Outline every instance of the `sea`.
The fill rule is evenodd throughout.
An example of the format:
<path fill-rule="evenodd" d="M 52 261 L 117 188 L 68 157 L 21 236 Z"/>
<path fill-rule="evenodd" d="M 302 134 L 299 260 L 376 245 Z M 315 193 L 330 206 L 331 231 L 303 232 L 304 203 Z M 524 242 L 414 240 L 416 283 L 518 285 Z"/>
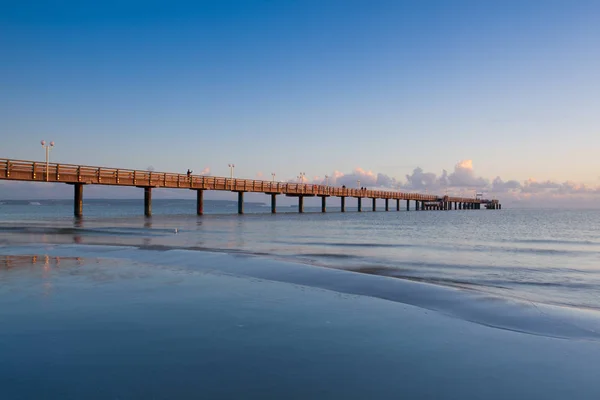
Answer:
<path fill-rule="evenodd" d="M 526 209 L 427 211 L 363 211 L 308 207 L 300 214 L 295 206 L 279 206 L 277 214 L 270 214 L 270 204 L 246 203 L 244 215 L 238 215 L 236 201 L 205 201 L 205 215 L 196 216 L 194 200 L 154 199 L 152 217 L 144 217 L 142 200 L 85 199 L 83 218 L 73 218 L 70 200 L 0 201 L 0 398 L 552 398 L 600 398 L 600 388 L 594 371 L 600 356 L 600 210 Z"/>

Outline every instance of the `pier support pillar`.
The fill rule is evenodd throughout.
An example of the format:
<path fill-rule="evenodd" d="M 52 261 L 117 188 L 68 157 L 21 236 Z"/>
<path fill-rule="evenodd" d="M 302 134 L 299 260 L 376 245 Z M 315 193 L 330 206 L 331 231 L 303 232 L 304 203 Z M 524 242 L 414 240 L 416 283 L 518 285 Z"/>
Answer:
<path fill-rule="evenodd" d="M 359 197 L 357 198 L 358 202 L 358 212 L 362 212 L 362 198 Z"/>
<path fill-rule="evenodd" d="M 400 211 L 400 199 L 397 199 L 396 202 L 396 211 Z"/>
<path fill-rule="evenodd" d="M 499 202 L 498 207 L 498 209 L 501 210 L 501 205 Z"/>
<path fill-rule="evenodd" d="M 242 191 L 238 192 L 238 214 L 244 214 L 244 192 L 240 192 Z"/>
<path fill-rule="evenodd" d="M 389 211 L 389 199 L 386 198 L 385 201 L 385 211 Z"/>
<path fill-rule="evenodd" d="M 148 217 L 152 215 L 152 188 L 150 187 L 144 187 L 144 215 Z"/>
<path fill-rule="evenodd" d="M 83 213 L 82 214 L 83 208 L 83 184 L 77 182 L 74 186 L 74 216 L 78 218 L 82 217 Z"/>
<path fill-rule="evenodd" d="M 406 200 L 406 211 L 409 211 L 410 209 L 410 200 Z"/>
<path fill-rule="evenodd" d="M 341 197 L 341 212 L 345 212 L 346 211 L 345 206 L 345 197 Z"/>
<path fill-rule="evenodd" d="M 304 196 L 299 196 L 298 199 L 298 211 L 299 213 L 303 213 L 304 211 L 304 207 L 303 202 Z"/>
<path fill-rule="evenodd" d="M 372 198 L 372 211 L 375 212 L 376 210 L 376 198 Z"/>
<path fill-rule="evenodd" d="M 271 196 L 271 213 L 275 214 L 276 212 L 276 194 L 272 193 Z"/>
<path fill-rule="evenodd" d="M 197 191 L 196 189 L 197 196 L 197 200 L 196 211 L 197 215 L 203 215 L 203 194 L 204 190 L 202 189 L 198 189 Z"/>
<path fill-rule="evenodd" d="M 326 212 L 326 196 L 321 196 L 321 212 L 324 213 Z"/>

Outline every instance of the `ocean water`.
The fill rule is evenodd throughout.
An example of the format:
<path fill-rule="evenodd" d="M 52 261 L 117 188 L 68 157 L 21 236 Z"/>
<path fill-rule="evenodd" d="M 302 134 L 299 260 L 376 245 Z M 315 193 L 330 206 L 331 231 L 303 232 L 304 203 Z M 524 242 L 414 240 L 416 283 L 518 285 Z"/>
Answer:
<path fill-rule="evenodd" d="M 295 207 L 280 207 L 274 216 L 266 205 L 246 204 L 246 215 L 237 215 L 235 202 L 206 202 L 204 216 L 196 216 L 194 200 L 154 200 L 154 217 L 144 218 L 141 201 L 99 200 L 85 202 L 83 219 L 73 219 L 71 201 L 4 202 L 0 207 L 0 398 L 420 398 L 443 399 L 565 398 L 600 399 L 596 368 L 600 353 L 600 212 L 592 210 L 505 210 L 337 212 L 333 206 L 325 214 L 306 206 L 306 213 L 298 214 Z"/>
<path fill-rule="evenodd" d="M 6 243 L 27 242 L 126 245 L 158 249 L 182 249 L 250 254 L 326 267 L 464 288 L 553 305 L 600 310 L 600 210 L 515 210 L 413 211 L 341 212 L 333 206 L 323 215 L 317 207 L 306 207 L 305 214 L 298 214 L 295 207 L 279 207 L 278 214 L 272 215 L 267 204 L 246 204 L 245 215 L 238 215 L 236 202 L 207 202 L 205 216 L 194 215 L 195 202 L 190 200 L 154 200 L 152 218 L 141 215 L 143 210 L 140 200 L 97 200 L 86 203 L 83 220 L 73 219 L 71 201 L 47 201 L 0 205 L 0 239 Z"/>

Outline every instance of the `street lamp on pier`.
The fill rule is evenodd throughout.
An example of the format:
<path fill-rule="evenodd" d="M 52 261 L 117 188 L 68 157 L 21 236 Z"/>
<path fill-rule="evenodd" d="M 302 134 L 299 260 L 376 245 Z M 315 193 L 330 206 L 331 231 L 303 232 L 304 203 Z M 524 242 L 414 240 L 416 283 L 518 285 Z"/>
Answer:
<path fill-rule="evenodd" d="M 47 145 L 45 140 L 41 140 L 41 146 L 45 148 L 46 162 L 46 181 L 50 180 L 49 179 L 49 152 L 51 148 L 55 145 L 54 141 L 52 141 L 48 144 Z"/>
<path fill-rule="evenodd" d="M 275 178 L 276 174 L 275 173 L 271 173 L 272 177 L 272 182 L 274 183 L 275 182 Z"/>
<path fill-rule="evenodd" d="M 230 169 L 230 178 L 233 179 L 235 165 L 233 164 L 228 164 L 228 165 Z"/>
<path fill-rule="evenodd" d="M 304 184 L 305 173 L 306 172 L 300 172 L 300 176 L 299 174 L 298 178 L 302 184 L 303 182 Z"/>
<path fill-rule="evenodd" d="M 360 190 L 360 180 L 357 180 L 357 186 Z"/>

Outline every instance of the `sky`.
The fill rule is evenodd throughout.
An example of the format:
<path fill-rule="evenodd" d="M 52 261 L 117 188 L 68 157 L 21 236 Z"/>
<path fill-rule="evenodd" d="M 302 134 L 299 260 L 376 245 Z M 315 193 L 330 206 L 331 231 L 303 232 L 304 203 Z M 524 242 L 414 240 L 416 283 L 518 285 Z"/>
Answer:
<path fill-rule="evenodd" d="M 595 203 L 592 198 L 600 193 L 600 77 L 600 3 L 596 1 L 539 0 L 523 1 L 363 1 L 345 0 L 144 2 L 94 1 L 16 1 L 3 6 L 0 22 L 0 158 L 44 160 L 40 139 L 55 141 L 50 161 L 65 163 L 178 172 L 192 171 L 228 177 L 233 162 L 235 177 L 271 179 L 271 172 L 281 181 L 295 181 L 302 171 L 310 182 L 322 183 L 326 174 L 332 184 L 362 180 L 364 186 L 416 191 L 466 193 L 483 191 L 495 197 L 526 201 L 543 196 L 559 201 Z M 0 182 L 0 197 L 27 196 L 38 192 L 30 185 Z M 109 197 L 122 188 L 111 188 L 100 193 Z M 43 191 L 62 196 L 62 188 Z"/>

